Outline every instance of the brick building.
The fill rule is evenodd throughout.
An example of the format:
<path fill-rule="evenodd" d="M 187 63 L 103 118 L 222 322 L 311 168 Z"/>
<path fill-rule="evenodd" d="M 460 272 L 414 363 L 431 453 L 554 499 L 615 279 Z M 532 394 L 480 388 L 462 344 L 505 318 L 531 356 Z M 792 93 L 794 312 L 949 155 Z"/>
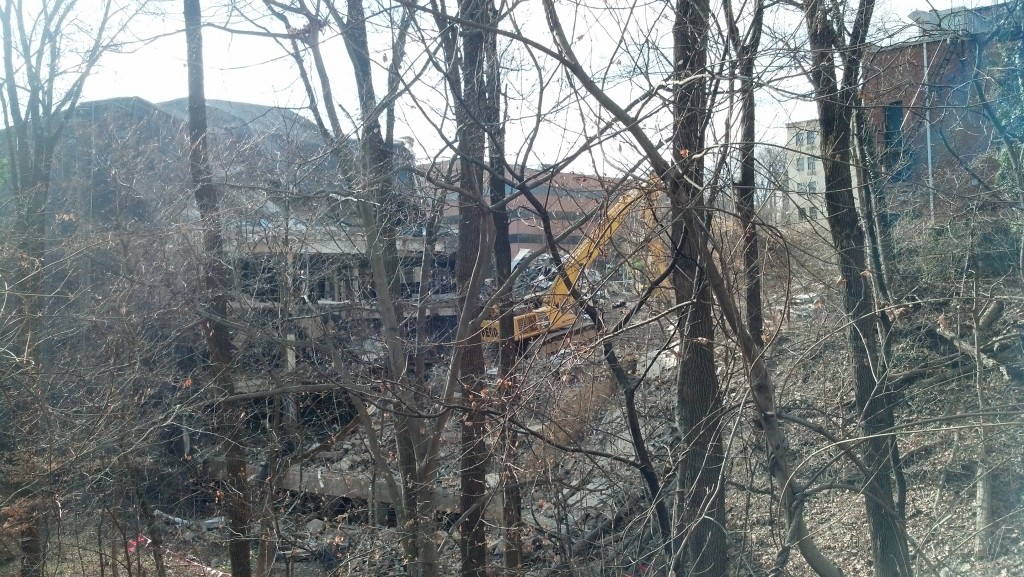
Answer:
<path fill-rule="evenodd" d="M 981 104 L 983 98 L 989 99 L 999 92 L 1001 79 L 1021 45 L 1021 8 L 1002 3 L 995 6 L 914 12 L 910 16 L 917 28 L 914 38 L 888 46 L 869 48 L 864 61 L 862 98 L 868 114 L 870 135 L 867 144 L 874 149 L 882 184 L 895 210 L 931 217 L 955 212 L 961 207 L 982 197 L 998 202 L 997 197 L 979 194 L 998 168 L 1000 140 Z"/>
<path fill-rule="evenodd" d="M 550 220 L 553 232 L 556 237 L 573 227 L 586 215 L 598 209 L 597 219 L 602 218 L 600 208 L 609 198 L 616 195 L 615 180 L 596 176 L 565 172 L 554 174 L 542 184 L 532 189 L 533 194 L 543 206 Z M 543 225 L 538 212 L 525 196 L 521 195 L 508 202 L 511 252 L 514 256 L 522 250 L 543 251 L 547 249 L 544 237 Z M 456 193 L 450 193 L 446 203 L 443 222 L 446 228 L 457 229 L 459 219 Z M 427 169 L 431 180 L 448 182 L 454 185 L 457 177 L 450 175 L 442 176 L 441 169 L 447 169 L 447 162 Z M 560 244 L 565 250 L 571 250 L 582 238 L 580 232 L 574 230 Z M 541 179 L 543 170 L 525 169 L 521 176 L 529 181 Z M 507 184 L 506 195 L 510 196 L 517 192 Z"/>

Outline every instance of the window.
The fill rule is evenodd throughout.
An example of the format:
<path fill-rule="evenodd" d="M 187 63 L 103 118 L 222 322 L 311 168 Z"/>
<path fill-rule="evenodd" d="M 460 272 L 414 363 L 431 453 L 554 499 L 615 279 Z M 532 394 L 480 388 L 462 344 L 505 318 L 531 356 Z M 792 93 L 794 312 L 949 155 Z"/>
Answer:
<path fill-rule="evenodd" d="M 818 218 L 818 212 L 817 208 L 813 206 L 809 208 L 809 215 L 811 220 L 814 220 Z"/>
<path fill-rule="evenodd" d="M 804 139 L 804 135 L 803 132 L 798 130 L 795 134 L 795 144 L 798 148 L 799 147 L 803 146 Z"/>
<path fill-rule="evenodd" d="M 816 184 L 818 184 L 814 181 L 809 181 L 807 184 L 807 191 L 812 194 L 817 192 L 817 188 Z"/>
<path fill-rule="evenodd" d="M 797 171 L 803 171 L 804 167 L 804 156 L 803 158 L 802 156 L 797 158 L 796 163 L 796 167 Z"/>
<path fill-rule="evenodd" d="M 798 194 L 803 195 L 807 194 L 807 185 L 801 183 L 799 184 L 798 185 L 797 190 Z"/>
<path fill-rule="evenodd" d="M 884 136 L 886 148 L 890 150 L 902 148 L 903 143 L 902 126 L 904 118 L 903 101 L 896 101 L 885 106 L 884 113 Z"/>
<path fill-rule="evenodd" d="M 884 140 L 883 163 L 890 172 L 893 181 L 902 181 L 908 178 L 910 170 L 910 160 L 905 145 L 902 131 L 905 115 L 902 101 L 896 101 L 884 106 Z"/>
<path fill-rule="evenodd" d="M 807 220 L 807 213 L 804 207 L 798 207 L 798 215 L 800 220 Z"/>
<path fill-rule="evenodd" d="M 816 138 L 816 133 L 814 132 L 808 132 L 806 135 L 806 143 L 808 146 L 812 146 L 815 144 Z"/>
<path fill-rule="evenodd" d="M 807 169 L 809 174 L 816 174 L 816 168 L 817 164 L 816 159 L 809 157 L 806 162 Z"/>
<path fill-rule="evenodd" d="M 545 243 L 545 237 L 541 234 L 509 234 L 509 242 L 512 244 L 541 244 Z"/>

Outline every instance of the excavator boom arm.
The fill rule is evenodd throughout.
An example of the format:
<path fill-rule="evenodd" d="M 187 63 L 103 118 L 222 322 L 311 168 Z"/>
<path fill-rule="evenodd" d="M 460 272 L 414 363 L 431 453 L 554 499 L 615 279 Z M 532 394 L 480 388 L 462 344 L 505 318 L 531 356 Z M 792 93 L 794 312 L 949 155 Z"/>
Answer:
<path fill-rule="evenodd" d="M 548 290 L 541 296 L 542 306 L 530 312 L 514 316 L 514 340 L 524 343 L 534 338 L 572 330 L 578 319 L 573 309 L 576 299 L 572 296 L 570 288 L 576 284 L 582 272 L 598 258 L 602 249 L 611 239 L 625 220 L 633 203 L 643 195 L 643 191 L 637 189 L 624 193 L 608 210 L 606 215 L 563 261 L 563 267 Z M 498 320 L 490 319 L 482 322 L 482 338 L 484 342 L 495 342 L 499 340 Z"/>
<path fill-rule="evenodd" d="M 625 220 L 633 203 L 642 196 L 642 190 L 634 189 L 623 194 L 608 210 L 605 217 L 596 228 L 586 235 L 577 246 L 563 261 L 564 274 L 557 274 L 553 283 L 543 297 L 544 304 L 562 309 L 573 301 L 570 288 L 576 284 L 582 272 L 598 258 L 602 249 L 610 240 Z"/>

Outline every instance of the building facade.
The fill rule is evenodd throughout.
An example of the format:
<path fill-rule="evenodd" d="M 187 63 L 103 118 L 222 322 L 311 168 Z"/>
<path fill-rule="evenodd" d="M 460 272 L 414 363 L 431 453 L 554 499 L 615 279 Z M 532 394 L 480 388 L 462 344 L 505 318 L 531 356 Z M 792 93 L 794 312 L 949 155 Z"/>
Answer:
<path fill-rule="evenodd" d="M 1018 2 L 1016 8 L 1006 4 L 975 8 L 955 8 L 939 11 L 916 11 L 910 15 L 917 32 L 910 40 L 869 49 L 864 62 L 862 100 L 867 112 L 869 133 L 865 141 L 877 163 L 873 177 L 885 192 L 893 210 L 934 219 L 959 212 L 966 205 L 981 200 L 999 203 L 998 195 L 992 195 L 984 183 L 991 182 L 999 167 L 1002 139 L 991 119 L 993 114 L 1012 123 L 1014 103 L 1020 106 L 1019 87 L 1016 96 L 1007 90 L 1020 80 L 1022 12 Z"/>
<path fill-rule="evenodd" d="M 597 176 L 566 172 L 551 173 L 547 170 L 533 169 L 522 169 L 517 176 L 507 175 L 508 182 L 515 182 L 521 179 L 529 185 L 533 182 L 541 183 L 530 187 L 531 192 L 541 206 L 556 238 L 568 232 L 559 244 L 563 249 L 570 250 L 582 239 L 581 232 L 573 229 L 587 214 L 596 213 L 600 218 L 600 208 L 618 193 L 615 180 Z M 526 197 L 507 183 L 505 195 L 512 198 L 507 204 L 509 223 L 509 241 L 513 257 L 524 250 L 542 252 L 547 250 L 541 213 Z M 436 165 L 420 167 L 428 174 L 428 180 L 453 187 L 457 186 L 457 175 L 449 165 L 449 160 Z M 445 204 L 443 223 L 445 227 L 453 230 L 457 228 L 459 220 L 457 193 L 449 193 Z"/>
<path fill-rule="evenodd" d="M 820 158 L 819 125 L 817 119 L 811 119 L 786 124 L 787 143 L 786 141 L 787 186 L 785 192 L 787 202 L 784 203 L 784 217 L 787 222 L 806 221 L 823 221 L 827 215 L 824 208 L 824 192 L 825 188 L 824 175 Z"/>

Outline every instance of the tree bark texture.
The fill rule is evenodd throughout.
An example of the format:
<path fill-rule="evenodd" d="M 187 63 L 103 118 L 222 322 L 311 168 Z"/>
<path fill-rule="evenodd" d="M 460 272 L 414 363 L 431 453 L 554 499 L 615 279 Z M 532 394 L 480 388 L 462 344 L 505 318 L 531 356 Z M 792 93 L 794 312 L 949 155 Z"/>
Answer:
<path fill-rule="evenodd" d="M 213 181 L 209 162 L 201 28 L 201 8 L 199 0 L 184 0 L 187 45 L 189 132 L 189 165 L 195 199 L 199 210 L 203 235 L 204 286 L 206 293 L 203 299 L 204 313 L 203 327 L 210 359 L 214 395 L 218 398 L 234 394 L 232 345 L 230 328 L 227 322 L 228 295 L 232 274 L 225 258 L 218 191 Z M 219 428 L 225 445 L 225 504 L 231 536 L 229 542 L 229 558 L 233 577 L 251 577 L 250 538 L 251 507 L 242 440 L 244 432 L 241 416 L 233 406 L 218 403 Z"/>
<path fill-rule="evenodd" d="M 754 341 L 746 329 L 742 316 L 732 294 L 706 245 L 696 244 L 696 248 L 700 249 L 711 286 L 724 314 L 740 341 L 742 354 L 750 372 L 750 386 L 759 421 L 764 431 L 771 472 L 782 494 L 782 503 L 789 516 L 790 530 L 809 565 L 822 577 L 841 577 L 842 573 L 817 547 L 800 514 L 800 496 L 790 470 L 787 439 L 780 425 L 774 398 L 774 386 L 764 359 L 762 343 Z M 674 166 L 676 161 L 668 162 L 661 156 L 658 146 L 642 129 L 639 122 L 605 93 L 578 62 L 571 45 L 561 25 L 552 0 L 544 0 L 545 13 L 549 26 L 562 57 L 561 62 L 592 96 L 621 123 L 643 151 L 654 172 L 670 191 L 680 189 Z M 683 215 L 684 219 L 672 221 L 673 227 L 682 225 L 682 229 L 673 228 L 672 234 L 674 241 L 678 241 L 683 234 L 702 235 L 705 228 L 697 220 L 697 214 L 674 207 L 673 216 Z M 682 251 L 675 251 L 673 261 L 685 257 Z M 625 376 L 619 376 L 616 380 L 625 381 Z"/>
<path fill-rule="evenodd" d="M 727 546 L 725 528 L 725 493 L 722 481 L 724 456 L 720 435 L 722 404 L 714 353 L 714 323 L 710 293 L 700 262 L 699 235 L 686 231 L 685 212 L 703 209 L 704 164 L 697 152 L 703 150 L 705 126 L 708 119 L 706 81 L 691 77 L 704 73 L 707 65 L 707 40 L 709 32 L 709 4 L 707 0 L 677 0 L 673 28 L 675 72 L 677 84 L 673 98 L 673 176 L 668 183 L 673 222 L 670 236 L 675 251 L 680 251 L 672 280 L 677 304 L 692 302 L 679 317 L 678 327 L 683 355 L 678 366 L 676 416 L 684 453 L 677 467 L 674 539 L 674 570 L 679 574 L 719 576 L 727 573 Z"/>
<path fill-rule="evenodd" d="M 496 38 L 495 34 L 486 34 L 484 42 L 486 86 L 483 110 L 483 121 L 487 132 L 489 176 L 488 186 L 494 229 L 494 250 L 495 286 L 504 287 L 511 277 L 512 256 L 509 235 L 509 216 L 505 203 L 505 173 L 504 126 L 501 119 L 501 80 Z M 496 449 L 502 451 L 502 486 L 503 562 L 506 576 L 521 575 L 523 560 L 522 521 L 522 496 L 518 476 L 518 433 L 507 420 L 501 424 L 500 446 Z M 512 293 L 508 293 L 497 302 L 499 325 L 498 361 L 499 389 L 506 414 L 514 413 L 520 400 L 515 371 L 519 348 L 513 338 L 514 334 Z M 497 15 L 492 3 L 486 2 L 488 22 L 494 25 Z"/>
<path fill-rule="evenodd" d="M 46 208 L 49 197 L 49 173 L 56 138 L 48 133 L 53 120 L 47 115 L 41 117 L 38 109 L 23 112 L 17 82 L 5 82 L 6 96 L 4 114 L 10 117 L 8 135 L 8 187 L 14 193 L 15 235 L 19 255 L 15 279 L 16 330 L 13 354 L 17 357 L 13 376 L 2 384 L 4 401 L 11 402 L 13 421 L 10 425 L 25 446 L 35 442 L 38 433 L 32 399 L 45 399 L 41 346 L 45 341 L 43 333 L 43 282 L 47 227 Z M 19 532 L 21 550 L 20 569 L 23 577 L 44 577 L 47 551 L 45 497 L 46 479 L 41 479 L 40 488 L 32 489 L 23 506 L 25 512 Z M 7 3 L 1 15 L 4 68 L 7 78 L 16 78 L 17 52 L 11 19 L 19 17 L 12 4 Z M 28 83 L 36 88 L 32 95 L 38 97 L 40 78 L 28 78 Z M 34 448 L 25 448 L 28 454 L 34 453 Z"/>
<path fill-rule="evenodd" d="M 984 413 L 988 407 L 983 364 L 976 361 L 983 356 L 981 349 L 981 335 L 986 316 L 979 301 L 980 295 L 978 275 L 974 274 L 973 283 L 972 323 L 975 328 L 973 332 L 973 355 L 975 359 L 974 381 L 979 411 L 979 421 L 980 453 L 978 457 L 978 474 L 975 484 L 975 557 L 980 560 L 989 559 L 994 552 L 992 549 L 994 529 L 993 502 L 994 482 L 992 453 Z"/>
<path fill-rule="evenodd" d="M 743 240 L 746 315 L 748 329 L 754 339 L 763 340 L 763 310 L 761 294 L 761 270 L 757 226 L 757 216 L 755 203 L 756 183 L 755 161 L 756 119 L 754 80 L 755 64 L 760 38 L 762 5 L 759 1 L 751 27 L 751 36 L 746 43 L 742 42 L 734 24 L 730 24 L 730 35 L 739 54 L 738 72 L 741 84 L 741 122 L 740 159 L 740 178 L 736 185 L 737 211 L 744 229 Z"/>
<path fill-rule="evenodd" d="M 374 87 L 364 7 L 360 1 L 349 1 L 343 14 L 334 2 L 324 3 L 341 32 L 353 69 L 361 111 L 360 150 L 356 188 L 364 192 L 365 201 L 360 203 L 360 215 L 366 235 L 366 246 L 377 303 L 381 316 L 382 332 L 391 378 L 398 384 L 399 407 L 416 407 L 416 384 L 408 372 L 400 306 L 401 284 L 397 246 L 397 229 L 406 214 L 404 202 L 395 196 L 393 141 L 386 137 L 379 117 L 386 107 L 379 107 Z M 430 538 L 434 531 L 434 480 L 437 474 L 433 456 L 420 454 L 425 449 L 424 421 L 403 408 L 396 408 L 395 413 L 396 442 L 402 501 L 395 504 L 399 524 L 407 530 L 402 537 L 403 552 L 411 574 L 420 577 L 433 577 L 438 571 L 436 550 Z M 321 85 L 328 86 L 329 80 L 324 72 L 321 76 Z M 340 129 L 335 129 L 335 138 L 343 138 Z M 393 63 L 401 58 L 401 53 L 395 53 Z M 335 103 L 326 101 L 329 110 Z"/>
<path fill-rule="evenodd" d="M 894 305 L 888 286 L 888 281 L 890 277 L 889 264 L 892 260 L 892 236 L 883 183 L 877 165 L 877 154 L 867 124 L 866 113 L 858 97 L 853 117 L 857 166 L 860 182 L 860 189 L 858 197 L 860 199 L 862 220 L 865 225 L 868 244 L 869 263 L 872 267 L 872 279 L 882 306 Z"/>
<path fill-rule="evenodd" d="M 825 0 L 807 0 L 805 17 L 812 51 L 811 81 L 815 91 L 821 131 L 820 146 L 825 176 L 825 202 L 832 242 L 837 252 L 844 293 L 844 309 L 849 318 L 848 341 L 851 352 L 855 401 L 861 420 L 861 431 L 866 438 L 863 444 L 863 459 L 871 474 L 864 481 L 865 504 L 874 561 L 874 574 L 878 577 L 910 576 L 912 571 L 903 520 L 897 513 L 894 486 L 893 456 L 897 450 L 895 434 L 880 434 L 894 425 L 893 398 L 879 365 L 880 357 L 873 293 L 867 278 L 870 274 L 866 258 L 865 234 L 858 220 L 851 172 L 853 116 L 864 36 L 871 19 L 873 0 L 862 0 L 850 39 L 842 42 L 831 23 Z M 850 47 L 841 53 L 843 78 L 839 78 L 835 52 L 845 45 Z"/>
<path fill-rule="evenodd" d="M 458 120 L 460 169 L 459 224 L 459 242 L 456 264 L 456 283 L 458 288 L 461 314 L 476 317 L 480 309 L 479 296 L 470 290 L 478 253 L 481 249 L 493 251 L 493 246 L 481 247 L 483 219 L 491 218 L 483 203 L 483 167 L 485 163 L 486 135 L 482 122 L 486 108 L 487 84 L 484 53 L 486 35 L 479 29 L 464 25 L 461 31 L 462 45 L 462 111 Z M 479 331 L 473 331 L 467 340 L 459 345 L 466 348 L 458 370 L 466 413 L 462 420 L 461 504 L 463 520 L 459 545 L 462 563 L 461 574 L 465 577 L 485 577 L 487 556 L 486 529 L 483 519 L 488 451 L 484 437 L 485 411 L 483 392 L 485 370 L 483 352 Z M 488 23 L 487 0 L 462 0 L 459 5 L 459 17 L 473 22 Z"/>
<path fill-rule="evenodd" d="M 462 419 L 461 505 L 463 516 L 460 550 L 462 554 L 462 574 L 466 577 L 484 577 L 487 557 L 485 528 L 483 517 L 488 450 L 484 438 L 485 413 L 484 380 L 484 360 L 479 331 L 475 331 L 468 339 L 458 345 L 466 348 L 458 370 L 466 413 Z M 460 297 L 462 314 L 475 316 L 479 314 L 478 296 L 467 291 L 475 261 L 481 233 L 480 221 L 487 216 L 478 202 L 460 201 L 459 248 L 456 269 L 456 279 Z M 469 168 L 464 161 L 463 170 Z"/>

